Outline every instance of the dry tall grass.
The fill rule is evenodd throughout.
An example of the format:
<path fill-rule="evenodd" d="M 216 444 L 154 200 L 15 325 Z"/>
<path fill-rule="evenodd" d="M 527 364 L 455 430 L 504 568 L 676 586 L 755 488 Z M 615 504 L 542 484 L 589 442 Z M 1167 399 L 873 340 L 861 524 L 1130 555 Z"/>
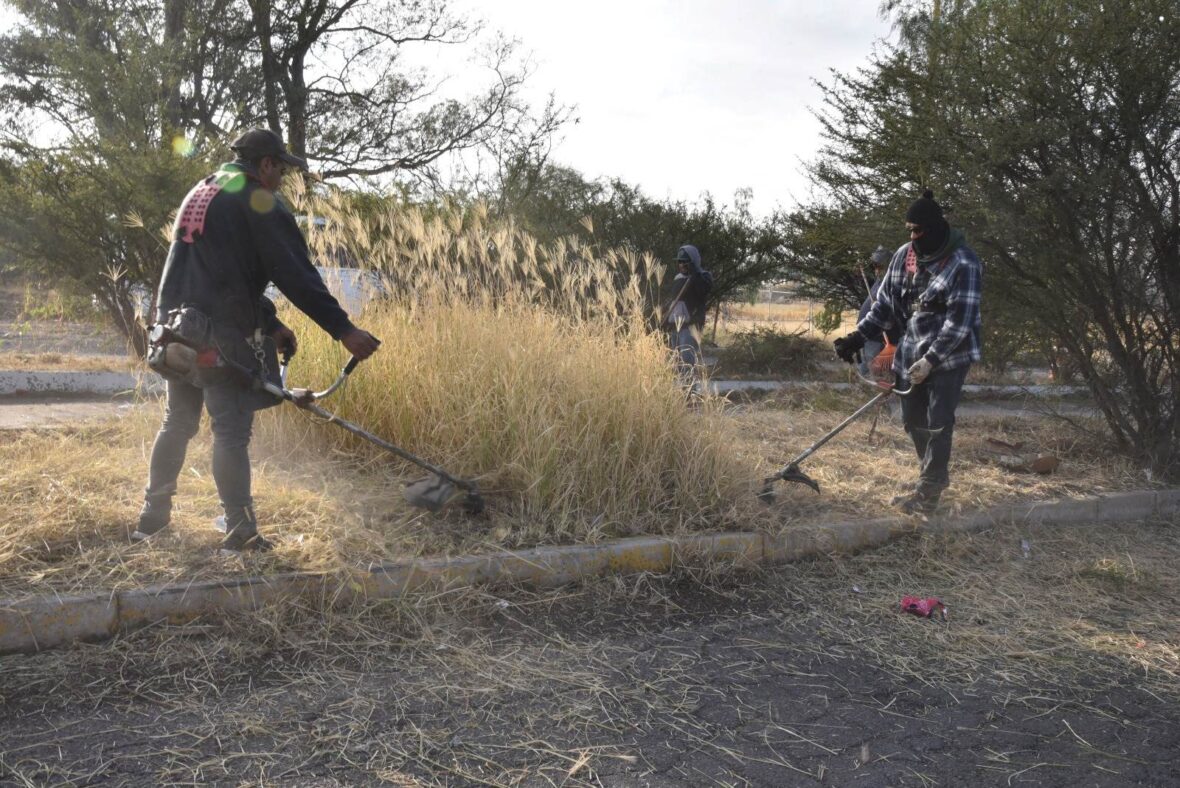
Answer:
<path fill-rule="evenodd" d="M 415 207 L 398 207 L 363 216 L 351 210 L 342 196 L 316 197 L 299 193 L 300 209 L 325 221 L 313 224 L 308 240 L 321 259 L 355 259 L 379 274 L 386 291 L 356 321 L 384 340 L 380 352 L 358 369 L 346 390 L 324 404 L 387 439 L 463 475 L 478 478 L 494 510 L 545 523 L 549 536 L 593 537 L 600 533 L 663 531 L 717 521 L 748 486 L 753 468 L 733 451 L 715 403 L 688 403 L 666 346 L 644 323 L 644 297 L 658 287 L 658 265 L 624 250 L 602 250 L 571 237 L 545 246 L 510 223 L 493 223 L 483 208 L 426 211 Z M 292 309 L 286 315 L 304 343 L 291 383 L 330 381 L 345 359 L 341 348 Z M 276 412 L 277 426 L 299 440 L 318 440 L 337 448 L 369 453 L 369 445 L 344 431 L 321 427 L 314 432 L 296 429 L 296 413 Z"/>

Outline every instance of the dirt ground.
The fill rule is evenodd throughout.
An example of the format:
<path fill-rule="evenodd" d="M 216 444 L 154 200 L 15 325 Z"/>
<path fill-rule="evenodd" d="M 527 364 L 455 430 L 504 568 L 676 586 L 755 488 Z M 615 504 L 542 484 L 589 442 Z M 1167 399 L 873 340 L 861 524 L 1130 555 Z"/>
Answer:
<path fill-rule="evenodd" d="M 103 324 L 30 317 L 25 311 L 29 298 L 36 299 L 38 294 L 27 294 L 23 286 L 9 282 L 0 282 L 0 354 L 61 354 L 73 356 L 126 355 L 126 345 L 116 331 Z M 5 364 L 4 368 L 17 368 Z"/>
<path fill-rule="evenodd" d="M 0 397 L 0 430 L 22 430 L 38 428 L 63 428 L 73 425 L 91 423 L 117 418 L 140 406 L 136 402 L 116 398 L 94 399 L 65 396 L 38 396 L 34 397 Z"/>
<path fill-rule="evenodd" d="M 1077 527 L 1003 528 L 976 535 L 909 540 L 845 560 L 820 559 L 754 575 L 640 576 L 545 592 L 469 592 L 317 615 L 299 609 L 141 632 L 107 644 L 0 660 L 0 783 L 18 785 L 190 785 L 853 786 L 1171 786 L 1180 780 L 1175 753 L 1180 744 L 1180 593 L 1172 574 L 1180 553 L 1180 522 Z M 897 599 L 904 593 L 936 594 L 951 607 L 946 622 L 898 613 Z"/>

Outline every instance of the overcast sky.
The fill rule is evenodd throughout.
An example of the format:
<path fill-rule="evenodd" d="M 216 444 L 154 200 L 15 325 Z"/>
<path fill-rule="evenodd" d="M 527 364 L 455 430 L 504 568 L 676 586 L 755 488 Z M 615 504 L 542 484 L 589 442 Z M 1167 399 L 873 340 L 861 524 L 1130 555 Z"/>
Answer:
<path fill-rule="evenodd" d="M 532 90 L 555 93 L 560 102 L 577 105 L 578 124 L 568 128 L 553 157 L 592 176 L 616 175 L 640 185 L 652 196 L 693 199 L 706 190 L 728 202 L 737 188 L 752 187 L 756 212 L 793 206 L 807 195 L 799 160 L 809 160 L 820 146 L 819 125 L 808 108 L 820 105 L 820 92 L 811 80 L 829 81 L 829 70 L 850 71 L 865 63 L 876 42 L 889 34 L 889 24 L 878 16 L 879 0 L 599 0 L 590 3 L 555 0 L 453 0 L 455 9 L 470 9 L 490 26 L 520 39 L 535 61 Z"/>

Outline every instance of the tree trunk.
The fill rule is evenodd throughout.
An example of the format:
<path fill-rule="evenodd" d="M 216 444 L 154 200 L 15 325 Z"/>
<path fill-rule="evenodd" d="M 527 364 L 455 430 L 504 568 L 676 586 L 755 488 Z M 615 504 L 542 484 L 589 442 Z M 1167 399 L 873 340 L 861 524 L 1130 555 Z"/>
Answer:
<path fill-rule="evenodd" d="M 305 78 L 305 62 L 304 51 L 300 50 L 292 59 L 289 69 L 289 87 L 287 91 L 288 108 L 289 138 L 286 143 L 293 154 L 306 159 L 307 123 L 306 125 L 308 94 Z"/>
<path fill-rule="evenodd" d="M 170 144 L 171 137 L 185 125 L 182 115 L 182 99 L 180 87 L 180 77 L 178 69 L 171 69 L 161 87 L 163 110 L 161 121 L 161 144 L 166 147 Z M 185 32 L 185 0 L 166 0 L 164 7 L 164 29 L 163 34 L 166 51 L 175 55 L 182 50 Z"/>
<path fill-rule="evenodd" d="M 271 0 L 250 0 L 249 4 L 252 12 L 255 34 L 259 43 L 264 81 L 264 106 L 268 127 L 281 136 L 282 130 L 277 90 L 280 78 L 281 64 L 279 64 L 272 45 L 271 12 Z"/>

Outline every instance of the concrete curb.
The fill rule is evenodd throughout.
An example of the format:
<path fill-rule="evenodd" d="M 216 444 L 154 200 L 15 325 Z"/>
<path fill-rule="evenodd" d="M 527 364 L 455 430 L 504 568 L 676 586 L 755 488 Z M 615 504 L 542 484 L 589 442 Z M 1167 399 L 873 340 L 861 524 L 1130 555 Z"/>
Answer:
<path fill-rule="evenodd" d="M 940 517 L 925 521 L 902 517 L 792 528 L 781 535 L 739 532 L 688 535 L 679 537 L 640 537 L 587 545 L 548 547 L 475 556 L 415 559 L 375 565 L 346 577 L 299 572 L 177 585 L 171 584 L 90 596 L 63 597 L 55 595 L 16 601 L 0 601 L 0 654 L 39 651 L 82 641 L 92 642 L 156 623 L 180 624 L 203 616 L 252 611 L 286 600 L 301 598 L 343 602 L 359 599 L 390 599 L 425 591 L 435 592 L 478 585 L 554 587 L 597 575 L 665 572 L 677 566 L 719 565 L 738 568 L 783 563 L 826 554 L 848 554 L 876 547 L 902 537 L 919 533 L 975 532 L 1006 522 L 1037 524 L 1096 523 L 1168 517 L 1180 513 L 1180 489 L 1117 493 L 1087 498 L 1008 505 L 962 517 Z"/>
<path fill-rule="evenodd" d="M 779 391 L 828 389 L 838 391 L 873 391 L 863 383 L 808 381 L 748 380 L 733 380 L 715 379 L 708 382 L 710 393 L 721 394 L 745 391 Z M 997 385 L 965 384 L 962 388 L 964 394 L 988 398 L 1043 397 L 1066 397 L 1090 394 L 1085 386 L 1031 384 L 1026 386 L 1016 385 Z"/>
<path fill-rule="evenodd" d="M 0 376 L 0 396 L 6 396 L 49 393 L 60 394 L 112 396 L 139 390 L 151 393 L 163 392 L 165 387 L 161 378 L 154 374 L 101 371 L 1 371 Z"/>

